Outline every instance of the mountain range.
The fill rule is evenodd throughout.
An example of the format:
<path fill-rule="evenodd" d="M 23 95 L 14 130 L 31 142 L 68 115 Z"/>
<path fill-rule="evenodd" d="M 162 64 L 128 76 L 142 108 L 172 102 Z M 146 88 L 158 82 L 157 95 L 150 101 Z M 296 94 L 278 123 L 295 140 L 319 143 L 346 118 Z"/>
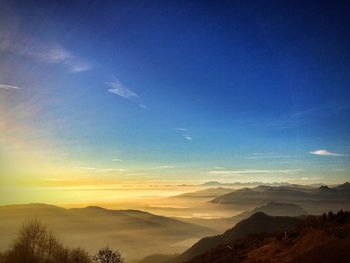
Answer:
<path fill-rule="evenodd" d="M 181 194 L 174 197 L 176 198 L 213 198 L 226 194 L 230 193 L 234 190 L 230 188 L 218 187 L 210 187 L 212 188 L 207 188 L 205 189 L 187 193 Z"/>
<path fill-rule="evenodd" d="M 272 201 L 260 206 L 255 208 L 249 211 L 246 211 L 230 217 L 224 218 L 209 219 L 197 218 L 180 218 L 180 220 L 202 226 L 217 230 L 219 233 L 224 231 L 230 228 L 240 221 L 245 219 L 258 212 L 262 212 L 268 215 L 277 216 L 294 216 L 307 215 L 308 213 L 301 206 L 294 204 L 278 202 L 272 202 Z"/>
<path fill-rule="evenodd" d="M 350 183 L 346 183 L 333 187 L 321 186 L 316 188 L 312 187 L 306 187 L 294 185 L 278 186 L 279 187 L 267 186 L 260 186 L 253 188 L 243 188 L 217 197 L 210 201 L 211 203 L 230 205 L 232 208 L 244 210 L 251 209 L 255 207 L 271 201 L 276 201 L 301 205 L 308 213 L 315 214 L 319 214 L 331 210 L 336 211 L 340 209 L 350 209 Z"/>

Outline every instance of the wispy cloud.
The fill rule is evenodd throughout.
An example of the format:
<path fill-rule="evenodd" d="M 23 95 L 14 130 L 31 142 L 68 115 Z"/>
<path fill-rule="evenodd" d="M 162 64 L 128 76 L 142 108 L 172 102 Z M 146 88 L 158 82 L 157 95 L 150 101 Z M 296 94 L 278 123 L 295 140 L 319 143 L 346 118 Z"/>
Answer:
<path fill-rule="evenodd" d="M 314 118 L 325 117 L 330 116 L 339 112 L 340 111 L 344 110 L 349 109 L 349 107 L 348 103 L 345 104 L 339 103 L 335 105 L 323 105 L 299 111 L 294 112 L 290 114 L 290 118 L 302 120 L 305 120 L 309 118 Z"/>
<path fill-rule="evenodd" d="M 252 155 L 247 157 L 247 159 L 251 160 L 266 159 L 283 159 L 292 158 L 296 156 L 289 155 L 285 155 L 274 153 L 253 153 Z"/>
<path fill-rule="evenodd" d="M 98 173 L 111 172 L 117 171 L 120 172 L 124 172 L 128 170 L 121 168 L 101 168 L 103 169 L 98 169 L 94 171 Z"/>
<path fill-rule="evenodd" d="M 328 118 L 341 112 L 350 110 L 349 102 L 344 101 L 336 104 L 327 104 L 295 111 L 285 114 L 279 116 L 263 118 L 255 119 L 257 118 L 248 119 L 247 122 L 249 126 L 257 127 L 257 126 L 275 130 L 288 129 L 298 127 L 302 125 L 307 125 L 311 120 L 315 120 L 324 118 Z"/>
<path fill-rule="evenodd" d="M 124 175 L 131 176 L 146 176 L 150 174 L 148 173 L 129 173 Z"/>
<path fill-rule="evenodd" d="M 22 89 L 20 87 L 16 86 L 7 85 L 3 84 L 0 84 L 0 89 L 4 89 L 8 90 L 11 89 L 17 89 L 15 90 Z"/>
<path fill-rule="evenodd" d="M 314 155 L 325 156 L 343 156 L 343 154 L 335 153 L 329 151 L 324 149 L 322 149 L 318 150 L 310 151 L 309 153 Z"/>
<path fill-rule="evenodd" d="M 113 158 L 112 161 L 115 162 L 122 162 L 123 160 L 119 158 Z"/>
<path fill-rule="evenodd" d="M 175 128 L 175 132 L 176 131 L 180 134 L 181 134 L 182 137 L 189 141 L 192 141 L 193 139 L 192 135 L 190 135 L 189 130 L 186 128 L 180 127 L 182 128 Z"/>
<path fill-rule="evenodd" d="M 137 102 L 140 108 L 147 109 L 146 105 L 142 103 L 142 99 L 141 98 L 137 93 L 132 90 L 128 88 L 117 79 L 117 80 L 111 82 L 107 82 L 105 83 L 109 88 L 108 90 L 109 92 L 129 100 L 132 101 Z"/>
<path fill-rule="evenodd" d="M 83 171 L 98 173 L 103 173 L 116 171 L 120 172 L 124 172 L 128 170 L 121 168 L 103 168 L 89 167 L 81 166 L 77 166 L 76 169 Z"/>
<path fill-rule="evenodd" d="M 205 172 L 203 173 L 214 175 L 231 176 L 229 175 L 241 176 L 249 174 L 294 174 L 303 171 L 303 169 L 278 169 L 274 170 L 270 169 L 245 169 L 243 170 L 213 170 Z"/>
<path fill-rule="evenodd" d="M 96 168 L 94 167 L 88 167 L 79 166 L 75 167 L 76 169 L 85 170 L 90 170 L 88 171 L 96 170 Z"/>
<path fill-rule="evenodd" d="M 169 164 L 166 164 L 162 165 L 155 166 L 149 167 L 144 169 L 147 170 L 152 170 L 165 169 L 169 169 L 176 168 L 176 166 L 174 165 Z"/>
<path fill-rule="evenodd" d="M 74 54 L 70 51 L 58 44 L 44 43 L 44 41 L 27 37 L 20 37 L 16 36 L 16 39 L 7 35 L 3 35 L 0 39 L 0 51 L 13 53 L 13 54 L 30 58 L 49 64 L 58 64 L 62 65 L 66 67 L 70 73 L 77 73 L 87 71 L 93 67 L 91 63 L 84 59 Z"/>
<path fill-rule="evenodd" d="M 54 46 L 56 47 L 51 47 L 46 49 L 40 50 L 33 50 L 25 52 L 28 55 L 30 55 L 44 61 L 48 63 L 62 63 L 71 59 L 72 59 L 73 55 L 70 52 L 59 46 Z"/>
<path fill-rule="evenodd" d="M 78 59 L 76 59 L 72 61 L 67 61 L 67 65 L 69 66 L 69 69 L 71 73 L 77 73 L 87 71 L 91 69 L 92 67 L 93 66 L 89 63 L 85 61 Z"/>
<path fill-rule="evenodd" d="M 182 132 L 188 132 L 188 129 L 186 128 L 175 128 L 175 130 Z"/>
<path fill-rule="evenodd" d="M 74 55 L 69 51 L 62 47 L 58 45 L 54 46 L 45 48 L 43 49 L 30 51 L 26 54 L 40 60 L 46 63 L 53 64 L 62 64 L 68 68 L 69 72 L 73 73 L 77 73 L 86 71 L 91 70 L 92 66 L 89 62 Z"/>
<path fill-rule="evenodd" d="M 174 168 L 177 166 L 173 165 L 162 165 L 154 168 L 159 169 L 165 169 Z"/>
<path fill-rule="evenodd" d="M 127 99 L 130 100 L 138 100 L 140 99 L 139 95 L 130 89 L 126 87 L 118 80 L 117 80 L 113 82 L 106 82 L 106 85 L 111 88 L 107 90 L 112 93 Z"/>
<path fill-rule="evenodd" d="M 148 106 L 144 104 L 140 103 L 139 106 L 139 107 L 144 109 L 148 109 Z"/>

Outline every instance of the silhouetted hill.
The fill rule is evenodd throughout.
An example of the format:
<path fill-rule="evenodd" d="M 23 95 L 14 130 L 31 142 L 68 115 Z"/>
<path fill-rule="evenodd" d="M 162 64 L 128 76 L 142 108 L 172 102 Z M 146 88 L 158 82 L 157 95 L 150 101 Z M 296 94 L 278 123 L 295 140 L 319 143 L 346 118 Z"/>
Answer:
<path fill-rule="evenodd" d="M 192 258 L 203 253 L 208 250 L 217 246 L 223 244 L 230 242 L 239 238 L 243 238 L 251 234 L 263 233 L 267 233 L 286 230 L 289 227 L 297 225 L 300 220 L 296 218 L 290 217 L 277 217 L 269 216 L 263 213 L 259 212 L 246 219 L 240 222 L 237 225 L 223 233 L 224 234 L 204 238 L 199 241 L 186 251 L 174 260 L 174 262 L 181 262 Z"/>
<path fill-rule="evenodd" d="M 345 263 L 350 262 L 350 213 L 341 211 L 336 214 L 330 214 L 319 217 L 310 216 L 301 218 L 297 227 L 290 228 L 285 232 L 264 233 L 253 235 L 222 244 L 208 250 L 204 253 L 195 257 L 188 261 L 188 263 L 246 263 L 269 262 L 292 263 L 290 262 L 311 263 L 315 262 L 322 263 Z"/>
<path fill-rule="evenodd" d="M 307 215 L 307 212 L 300 206 L 295 204 L 285 203 L 272 201 L 260 207 L 256 208 L 252 211 L 250 212 L 253 214 L 257 212 L 262 212 L 269 215 L 276 216 L 294 216 Z"/>
<path fill-rule="evenodd" d="M 300 206 L 295 204 L 276 202 L 272 202 L 272 201 L 264 205 L 256 208 L 250 211 L 244 212 L 231 218 L 231 223 L 235 223 L 247 218 L 256 213 L 259 212 L 265 213 L 265 214 L 273 216 L 292 216 L 290 217 L 296 216 L 305 215 L 309 214 Z"/>
<path fill-rule="evenodd" d="M 180 218 L 179 220 L 204 226 L 214 229 L 221 230 L 217 232 L 219 233 L 233 226 L 240 221 L 245 219 L 258 212 L 262 212 L 268 215 L 277 216 L 294 216 L 307 215 L 308 213 L 300 206 L 295 204 L 276 202 L 269 202 L 261 206 L 257 207 L 250 211 L 243 212 L 237 215 L 231 217 L 223 218 L 210 219 L 194 218 L 184 218 L 186 219 Z"/>
<path fill-rule="evenodd" d="M 330 188 L 326 186 L 322 186 L 318 188 L 314 188 L 288 185 L 290 186 L 281 186 L 277 187 L 269 186 L 260 186 L 253 188 L 243 188 L 215 198 L 210 202 L 221 204 L 226 204 L 243 209 L 246 208 L 250 208 L 261 205 L 270 201 L 274 201 L 297 204 L 303 206 L 308 213 L 319 214 L 325 211 L 329 210 L 350 209 L 350 190 L 349 183 L 345 183 L 345 184 Z"/>
<path fill-rule="evenodd" d="M 119 249 L 126 257 L 141 258 L 149 254 L 162 252 L 171 254 L 179 252 L 186 248 L 173 245 L 182 241 L 195 238 L 199 238 L 213 233 L 210 229 L 181 221 L 136 210 L 111 210 L 98 207 L 93 207 L 65 209 L 60 207 L 43 204 L 30 204 L 26 205 L 20 205 L 0 206 L 0 249 L 4 249 L 8 247 L 10 241 L 14 239 L 19 228 L 22 223 L 29 219 L 36 218 L 41 221 L 56 233 L 63 242 L 69 246 L 78 246 L 83 247 L 88 251 L 93 253 L 99 248 L 108 244 Z"/>
<path fill-rule="evenodd" d="M 334 188 L 338 190 L 342 190 L 345 191 L 343 190 L 348 191 L 350 191 L 350 184 L 349 182 L 345 182 L 344 184 L 339 185 L 335 187 Z"/>

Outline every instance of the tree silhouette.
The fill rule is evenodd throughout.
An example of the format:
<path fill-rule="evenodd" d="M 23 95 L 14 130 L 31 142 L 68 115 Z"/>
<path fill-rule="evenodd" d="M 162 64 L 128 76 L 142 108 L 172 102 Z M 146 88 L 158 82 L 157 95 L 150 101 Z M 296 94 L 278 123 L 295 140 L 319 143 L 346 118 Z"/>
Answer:
<path fill-rule="evenodd" d="M 119 252 L 111 250 L 108 246 L 106 246 L 98 251 L 94 257 L 93 255 L 93 260 L 97 263 L 124 263 L 124 260 Z"/>
<path fill-rule="evenodd" d="M 92 263 L 87 253 L 80 248 L 71 250 L 64 248 L 61 244 L 44 225 L 37 220 L 32 220 L 22 226 L 17 238 L 11 246 L 9 250 L 5 251 L 0 257 L 0 263 Z"/>

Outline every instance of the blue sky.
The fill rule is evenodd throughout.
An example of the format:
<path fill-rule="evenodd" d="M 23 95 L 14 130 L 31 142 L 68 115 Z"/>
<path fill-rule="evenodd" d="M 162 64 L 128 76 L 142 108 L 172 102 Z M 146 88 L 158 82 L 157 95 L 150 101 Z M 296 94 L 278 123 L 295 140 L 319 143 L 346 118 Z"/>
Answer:
<path fill-rule="evenodd" d="M 21 162 L 18 157 L 40 152 L 35 165 L 43 160 L 52 166 L 82 167 L 109 172 L 108 177 L 145 180 L 144 175 L 153 180 L 189 180 L 248 181 L 252 180 L 304 182 L 339 182 L 349 179 L 350 133 L 349 117 L 350 109 L 350 51 L 349 16 L 350 4 L 346 1 L 270 1 L 266 3 L 259 1 L 211 2 L 195 1 L 2 1 L 0 11 L 0 107 L 5 124 L 0 139 L 4 159 L 9 163 Z M 125 174 L 123 170 L 133 171 Z"/>

